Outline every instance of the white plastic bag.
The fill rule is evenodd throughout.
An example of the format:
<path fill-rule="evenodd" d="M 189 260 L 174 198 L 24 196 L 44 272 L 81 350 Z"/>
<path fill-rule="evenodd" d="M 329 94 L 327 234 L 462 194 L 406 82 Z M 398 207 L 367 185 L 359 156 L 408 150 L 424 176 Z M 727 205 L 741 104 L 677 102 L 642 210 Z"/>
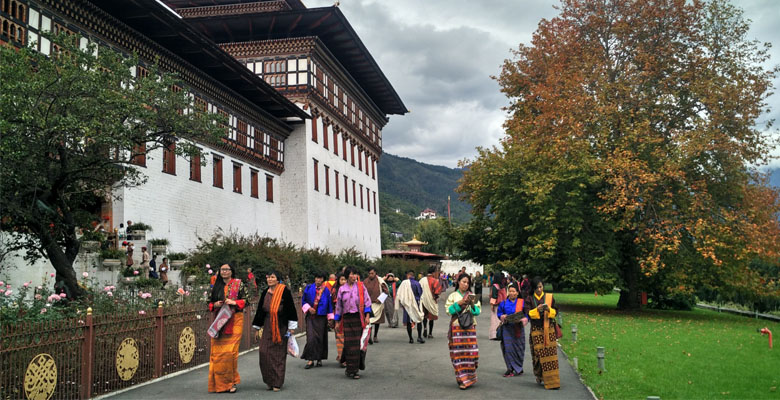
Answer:
<path fill-rule="evenodd" d="M 360 340 L 360 349 L 361 351 L 365 351 L 367 350 L 368 342 L 371 337 L 371 332 L 372 328 L 371 324 L 367 324 L 366 328 L 364 328 Z"/>
<path fill-rule="evenodd" d="M 291 335 L 288 340 L 287 350 L 288 354 L 289 355 L 295 358 L 300 358 L 301 355 L 299 347 L 297 341 L 295 337 Z"/>

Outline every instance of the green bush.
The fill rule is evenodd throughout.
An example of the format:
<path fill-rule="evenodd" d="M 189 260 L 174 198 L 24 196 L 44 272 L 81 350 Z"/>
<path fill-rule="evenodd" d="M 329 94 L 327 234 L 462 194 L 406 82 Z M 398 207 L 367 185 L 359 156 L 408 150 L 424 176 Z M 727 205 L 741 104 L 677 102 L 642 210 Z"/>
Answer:
<path fill-rule="evenodd" d="M 152 231 L 152 227 L 142 222 L 134 222 L 129 228 L 128 226 L 128 230 L 133 231 L 137 230 Z"/>
<path fill-rule="evenodd" d="M 148 240 L 149 244 L 152 246 L 168 246 L 170 243 L 168 239 L 160 238 L 156 239 L 152 239 Z"/>
<path fill-rule="evenodd" d="M 80 239 L 82 243 L 86 241 L 92 241 L 103 242 L 106 240 L 106 236 L 103 233 L 90 230 L 84 232 Z"/>
<path fill-rule="evenodd" d="M 165 257 L 169 259 L 169 261 L 180 260 L 185 260 L 189 257 L 187 253 L 179 252 L 174 252 L 166 255 Z"/>
<path fill-rule="evenodd" d="M 125 259 L 127 255 L 125 251 L 120 250 L 116 249 L 103 249 L 100 253 L 101 258 L 105 260 L 106 259 Z"/>

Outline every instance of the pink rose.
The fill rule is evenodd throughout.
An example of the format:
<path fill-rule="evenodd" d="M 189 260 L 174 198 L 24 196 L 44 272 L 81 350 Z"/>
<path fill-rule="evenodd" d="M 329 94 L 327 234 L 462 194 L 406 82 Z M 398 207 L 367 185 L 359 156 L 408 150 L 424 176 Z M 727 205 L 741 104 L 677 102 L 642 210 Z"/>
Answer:
<path fill-rule="evenodd" d="M 113 297 L 113 293 L 109 291 L 110 292 L 105 293 L 108 295 L 106 296 Z"/>
<path fill-rule="evenodd" d="M 37 290 L 42 290 L 42 286 L 37 286 Z"/>
<path fill-rule="evenodd" d="M 82 275 L 85 279 L 86 278 L 89 276 L 88 272 L 83 272 Z"/>
<path fill-rule="evenodd" d="M 67 298 L 66 293 L 62 293 L 58 296 L 62 299 L 62 298 L 66 298 L 66 296 Z"/>
<path fill-rule="evenodd" d="M 30 284 L 30 282 L 27 282 L 22 285 L 25 287 L 25 288 L 29 286 Z"/>
<path fill-rule="evenodd" d="M 183 295 L 185 292 L 183 288 L 179 288 L 177 291 L 177 292 L 179 295 Z"/>
<path fill-rule="evenodd" d="M 211 269 L 209 269 L 208 272 L 208 274 L 211 274 L 209 275 L 213 274 L 213 270 Z"/>
<path fill-rule="evenodd" d="M 190 295 L 190 292 L 189 291 L 185 291 L 185 295 L 188 296 Z"/>
<path fill-rule="evenodd" d="M 55 277 L 55 273 L 50 273 L 50 277 Z"/>
<path fill-rule="evenodd" d="M 43 314 L 47 312 L 47 309 L 46 308 L 42 308 L 40 311 L 41 314 Z"/>
<path fill-rule="evenodd" d="M 8 297 L 9 296 L 12 294 L 12 290 L 6 290 L 4 293 L 4 295 Z"/>
<path fill-rule="evenodd" d="M 133 273 L 135 275 L 139 275 L 139 271 L 138 270 L 134 270 Z"/>
<path fill-rule="evenodd" d="M 34 296 L 35 300 L 40 300 L 42 299 L 42 295 L 38 294 L 37 294 Z"/>
<path fill-rule="evenodd" d="M 206 268 L 211 269 L 211 268 L 210 264 L 206 264 Z"/>
<path fill-rule="evenodd" d="M 140 315 L 144 315 L 146 314 L 144 310 L 140 310 L 139 313 Z"/>
<path fill-rule="evenodd" d="M 4 286 L 4 282 L 2 281 L 0 281 L 0 287 Z"/>

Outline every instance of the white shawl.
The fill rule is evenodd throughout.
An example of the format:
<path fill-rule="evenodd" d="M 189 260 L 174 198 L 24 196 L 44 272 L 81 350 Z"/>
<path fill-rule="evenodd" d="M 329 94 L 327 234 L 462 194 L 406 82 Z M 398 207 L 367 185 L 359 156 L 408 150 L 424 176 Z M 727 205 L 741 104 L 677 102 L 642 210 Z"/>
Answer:
<path fill-rule="evenodd" d="M 421 298 L 421 303 L 428 312 L 433 316 L 438 317 L 439 312 L 438 308 L 438 304 L 434 297 L 427 277 L 423 277 L 420 281 L 423 291 Z"/>
<path fill-rule="evenodd" d="M 369 323 L 373 324 L 377 323 L 384 314 L 384 303 L 374 303 L 372 302 L 371 306 L 374 317 L 370 318 Z M 383 278 L 376 276 L 379 281 L 380 293 L 384 293 L 382 289 L 387 287 L 387 286 Z"/>
<path fill-rule="evenodd" d="M 417 301 L 412 290 L 410 281 L 408 279 L 403 281 L 398 289 L 398 293 L 396 297 L 395 304 L 396 309 L 402 306 L 409 316 L 410 322 L 418 323 L 423 320 L 423 311 L 421 305 Z"/>

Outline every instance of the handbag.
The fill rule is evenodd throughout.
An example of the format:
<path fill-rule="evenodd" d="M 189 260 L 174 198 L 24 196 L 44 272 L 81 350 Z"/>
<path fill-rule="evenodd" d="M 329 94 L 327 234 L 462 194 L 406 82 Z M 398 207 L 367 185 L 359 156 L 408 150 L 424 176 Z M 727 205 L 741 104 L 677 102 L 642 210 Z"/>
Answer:
<path fill-rule="evenodd" d="M 220 336 L 221 331 L 233 315 L 233 311 L 229 305 L 223 304 L 214 320 L 211 325 L 208 329 L 207 334 L 211 337 L 216 339 Z"/>
<path fill-rule="evenodd" d="M 463 310 L 458 316 L 458 321 L 461 328 L 466 329 L 470 328 L 473 324 L 473 316 L 469 309 Z"/>
<path fill-rule="evenodd" d="M 553 319 L 553 322 L 555 330 L 556 337 L 559 339 L 562 338 L 562 331 L 559 324 L 555 321 Z"/>
<path fill-rule="evenodd" d="M 499 340 L 503 340 L 503 332 L 504 326 L 503 324 L 499 324 L 499 325 L 496 329 L 496 338 Z"/>

